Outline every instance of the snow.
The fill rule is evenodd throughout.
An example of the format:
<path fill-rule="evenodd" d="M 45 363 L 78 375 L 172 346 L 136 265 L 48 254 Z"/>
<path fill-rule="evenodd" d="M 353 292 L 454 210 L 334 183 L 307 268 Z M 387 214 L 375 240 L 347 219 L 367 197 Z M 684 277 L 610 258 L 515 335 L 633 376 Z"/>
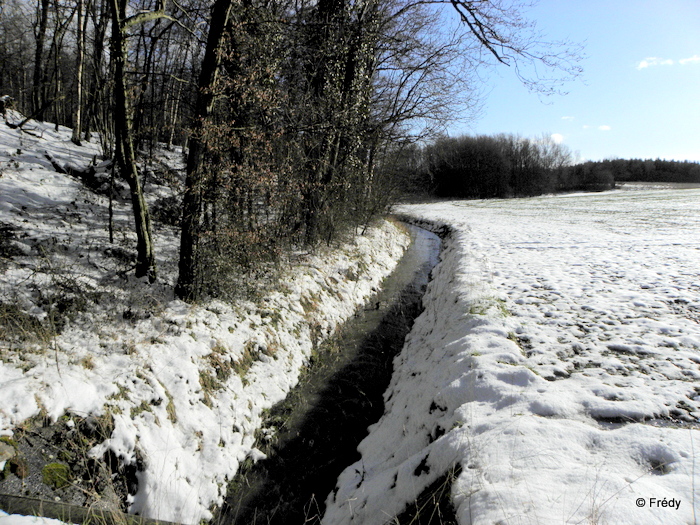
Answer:
<path fill-rule="evenodd" d="M 386 411 L 359 447 L 361 459 L 346 468 L 328 499 L 324 524 L 384 524 L 454 466 L 459 467 L 451 492 L 459 523 L 693 523 L 697 521 L 695 449 L 700 446 L 700 280 L 700 189 L 647 189 L 634 185 L 634 190 L 498 201 L 447 202 L 401 206 L 396 210 L 418 225 L 449 233 L 423 302 L 425 306 L 395 361 L 394 377 L 385 395 Z M 0 268 L 0 300 L 47 322 L 59 297 L 69 297 L 77 306 L 58 337 L 21 343 L 0 341 L 0 435 L 11 435 L 16 426 L 40 413 L 50 418 L 113 417 L 114 433 L 91 452 L 97 457 L 109 449 L 125 463 L 139 465 L 139 488 L 129 502 L 131 511 L 162 520 L 196 523 L 211 516 L 210 507 L 221 502 L 226 483 L 244 460 L 264 457 L 253 445 L 263 411 L 282 398 L 295 383 L 318 337 L 328 336 L 366 300 L 392 270 L 409 240 L 389 222 L 334 250 L 307 257 L 285 276 L 283 284 L 257 301 L 186 303 L 172 299 L 178 240 L 176 228 L 161 226 L 155 232 L 160 282 L 150 287 L 128 275 L 134 244 L 130 207 L 124 199 L 115 201 L 115 244 L 107 240 L 107 199 L 53 169 L 45 153 L 62 166 L 85 167 L 101 152 L 94 142 L 79 148 L 70 142 L 70 129 L 30 122 L 31 136 L 0 124 L 0 221 L 18 232 L 9 244 L 17 254 Z M 146 185 L 149 202 L 177 191 L 153 180 Z M 162 162 L 181 163 L 182 152 L 171 152 Z M 2 513 L 0 525 L 21 522 Z M 248 370 L 233 371 L 252 356 Z"/>
<path fill-rule="evenodd" d="M 31 135 L 0 124 L 0 221 L 14 228 L 17 236 L 8 243 L 18 252 L 0 271 L 0 300 L 41 320 L 53 322 L 50 305 L 68 296 L 75 307 L 58 336 L 32 342 L 0 341 L 0 435 L 10 435 L 19 424 L 40 414 L 55 421 L 61 417 L 113 418 L 114 428 L 111 437 L 90 451 L 97 458 L 110 450 L 124 465 L 138 465 L 138 491 L 130 497 L 129 512 L 166 521 L 194 523 L 211 518 L 211 506 L 222 503 L 227 483 L 244 460 L 264 457 L 254 446 L 263 411 L 280 401 L 295 384 L 317 340 L 328 336 L 370 298 L 396 264 L 410 240 L 407 234 L 388 221 L 340 246 L 303 257 L 283 278 L 281 285 L 256 301 L 242 300 L 230 304 L 214 300 L 191 306 L 173 298 L 179 237 L 175 228 L 162 226 L 154 231 L 160 284 L 150 286 L 128 275 L 135 245 L 129 201 L 121 198 L 114 202 L 115 244 L 110 244 L 107 232 L 108 198 L 85 188 L 77 179 L 56 173 L 45 156 L 46 152 L 60 165 L 84 169 L 101 152 L 94 142 L 79 148 L 70 142 L 70 129 L 32 122 L 27 125 Z M 153 181 L 145 187 L 149 201 L 176 191 Z M 181 152 L 163 160 L 169 163 L 182 158 Z M 238 365 L 249 358 L 249 366 Z"/>
<path fill-rule="evenodd" d="M 0 525 L 63 525 L 64 522 L 59 520 L 46 518 L 42 517 L 26 516 L 15 514 L 9 514 L 1 510 L 0 511 Z"/>
<path fill-rule="evenodd" d="M 415 223 L 451 232 L 424 299 L 425 306 L 395 363 L 394 377 L 385 396 L 386 412 L 359 447 L 361 458 L 341 474 L 336 489 L 328 497 L 324 524 L 384 524 L 453 466 L 461 467 L 451 490 L 459 524 L 494 523 L 695 523 L 700 509 L 700 497 L 696 498 L 695 448 L 700 446 L 700 324 L 700 189 L 664 190 L 550 196 L 519 200 L 451 202 L 402 206 L 397 209 Z"/>

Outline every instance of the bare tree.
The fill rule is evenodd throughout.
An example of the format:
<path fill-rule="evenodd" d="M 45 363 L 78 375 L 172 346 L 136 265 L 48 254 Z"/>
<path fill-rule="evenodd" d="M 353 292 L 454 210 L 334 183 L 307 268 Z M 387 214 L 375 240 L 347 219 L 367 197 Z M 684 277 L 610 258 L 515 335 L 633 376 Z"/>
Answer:
<path fill-rule="evenodd" d="M 77 12 L 76 56 L 76 94 L 75 107 L 73 121 L 73 126 L 72 141 L 79 146 L 81 142 L 83 107 L 83 85 L 84 63 L 85 34 L 87 18 L 84 14 L 84 0 L 77 0 L 76 8 Z"/>
<path fill-rule="evenodd" d="M 111 0 L 112 26 L 111 53 L 114 66 L 114 99 L 115 103 L 114 116 L 117 162 L 121 173 L 129 185 L 134 216 L 137 239 L 137 254 L 136 277 L 148 277 L 150 283 L 156 281 L 156 267 L 151 222 L 138 171 L 134 146 L 133 130 L 131 123 L 131 109 L 128 97 L 126 78 L 127 49 L 126 44 L 128 30 L 131 26 L 159 17 L 163 12 L 148 12 L 126 17 L 127 0 Z"/>
<path fill-rule="evenodd" d="M 440 4 L 449 4 L 454 8 L 460 20 L 469 30 L 481 47 L 482 52 L 489 54 L 500 64 L 513 67 L 516 75 L 529 90 L 545 96 L 562 92 L 562 87 L 565 83 L 578 77 L 583 72 L 579 64 L 582 57 L 582 45 L 569 41 L 550 41 L 537 30 L 536 22 L 525 18 L 523 12 L 534 2 L 517 0 L 436 0 Z"/>
<path fill-rule="evenodd" d="M 208 35 L 206 48 L 200 71 L 194 117 L 187 161 L 187 171 L 183 204 L 183 211 L 178 280 L 175 291 L 177 296 L 185 300 L 192 300 L 198 297 L 199 289 L 197 285 L 198 278 L 199 250 L 202 221 L 202 195 L 204 183 L 205 139 L 202 133 L 205 123 L 212 111 L 214 100 L 213 87 L 216 81 L 221 61 L 220 53 L 225 31 L 235 0 L 216 0 L 211 10 L 211 24 Z"/>
<path fill-rule="evenodd" d="M 32 111 L 38 119 L 43 120 L 44 100 L 45 99 L 44 92 L 46 81 L 45 75 L 44 52 L 49 15 L 50 0 L 41 0 L 37 7 L 37 21 L 35 33 L 35 48 L 33 78 L 32 103 Z"/>

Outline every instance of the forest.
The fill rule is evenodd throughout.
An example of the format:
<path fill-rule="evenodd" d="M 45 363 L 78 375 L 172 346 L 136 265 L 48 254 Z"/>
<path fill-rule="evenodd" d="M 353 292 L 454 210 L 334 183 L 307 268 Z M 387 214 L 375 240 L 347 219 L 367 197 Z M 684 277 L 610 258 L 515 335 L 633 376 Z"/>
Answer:
<path fill-rule="evenodd" d="M 629 182 L 633 181 L 644 182 L 700 183 L 700 163 L 689 161 L 681 161 L 657 159 L 609 159 L 595 162 L 590 161 L 582 164 L 577 168 L 583 171 L 592 171 L 605 172 L 607 177 L 612 176 L 616 182 Z"/>
<path fill-rule="evenodd" d="M 601 191 L 613 189 L 619 183 L 635 181 L 650 182 L 700 183 L 700 163 L 687 161 L 609 159 L 600 161 L 576 161 L 577 156 L 564 144 L 555 142 L 547 133 L 535 138 L 526 138 L 511 134 L 488 135 L 438 138 L 421 147 L 417 145 L 404 149 L 394 161 L 394 167 L 404 179 L 404 187 L 414 195 L 430 195 L 441 198 L 500 198 L 534 196 L 548 193 L 582 191 Z"/>
<path fill-rule="evenodd" d="M 328 243 L 348 232 L 357 231 L 392 204 L 403 187 L 396 163 L 421 142 L 437 136 L 453 119 L 470 119 L 478 109 L 483 83 L 478 72 L 496 65 L 509 66 L 529 90 L 545 95 L 559 91 L 564 82 L 579 75 L 580 46 L 566 42 L 545 42 L 523 13 L 526 3 L 513 0 L 426 2 L 415 0 L 3 0 L 0 4 L 0 90 L 5 106 L 18 110 L 28 119 L 17 126 L 27 134 L 29 118 L 72 127 L 74 142 L 101 141 L 105 159 L 113 159 L 119 177 L 128 183 L 137 237 L 136 275 L 157 281 L 151 219 L 141 177 L 155 148 L 182 149 L 187 168 L 179 180 L 178 202 L 170 203 L 182 229 L 177 296 L 187 300 L 224 294 L 219 285 L 222 274 L 259 275 L 259 268 L 292 250 Z"/>

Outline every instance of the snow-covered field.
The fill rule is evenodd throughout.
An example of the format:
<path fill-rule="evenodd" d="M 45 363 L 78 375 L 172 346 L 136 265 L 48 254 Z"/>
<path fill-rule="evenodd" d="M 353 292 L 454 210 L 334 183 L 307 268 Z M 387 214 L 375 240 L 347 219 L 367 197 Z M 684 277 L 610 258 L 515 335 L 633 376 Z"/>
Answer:
<path fill-rule="evenodd" d="M 211 507 L 222 502 L 227 483 L 244 460 L 262 456 L 253 446 L 263 411 L 282 399 L 293 386 L 318 340 L 330 333 L 369 299 L 394 267 L 409 242 L 407 234 L 388 221 L 343 246 L 314 255 L 300 256 L 300 262 L 284 277 L 281 285 L 255 302 L 242 300 L 230 305 L 216 300 L 193 306 L 173 299 L 172 288 L 176 278 L 178 238 L 176 228 L 161 224 L 154 234 L 160 282 L 152 287 L 131 277 L 135 244 L 129 199 L 119 199 L 114 203 L 115 243 L 108 242 L 108 198 L 88 189 L 75 178 L 55 172 L 45 153 L 61 166 L 86 167 L 100 151 L 94 143 L 79 148 L 70 142 L 70 129 L 31 122 L 29 135 L 0 122 L 0 226 L 13 233 L 2 240 L 2 250 L 12 256 L 0 259 L 0 302 L 7 331 L 0 324 L 0 436 L 12 436 L 18 426 L 37 415 L 61 423 L 69 434 L 87 418 L 88 424 L 112 427 L 110 438 L 94 447 L 90 454 L 99 458 L 109 450 L 124 465 L 137 465 L 138 490 L 128 498 L 129 511 L 162 520 L 192 523 L 211 517 Z M 151 203 L 158 197 L 172 195 L 174 190 L 151 177 L 144 189 Z M 55 324 L 54 314 L 61 316 L 62 331 L 55 337 L 46 329 L 43 337 L 33 338 L 30 329 Z M 164 163 L 181 164 L 182 154 L 164 152 Z"/>
<path fill-rule="evenodd" d="M 345 470 L 328 502 L 324 524 L 383 524 L 455 464 L 461 468 L 451 491 L 460 524 L 525 523 L 692 524 L 700 520 L 700 228 L 700 189 L 665 189 L 566 195 L 503 201 L 450 202 L 401 206 L 399 212 L 430 225 L 448 225 L 452 231 L 425 298 L 426 309 L 417 321 L 396 364 L 393 381 L 385 396 L 388 410 L 359 447 L 363 458 Z"/>

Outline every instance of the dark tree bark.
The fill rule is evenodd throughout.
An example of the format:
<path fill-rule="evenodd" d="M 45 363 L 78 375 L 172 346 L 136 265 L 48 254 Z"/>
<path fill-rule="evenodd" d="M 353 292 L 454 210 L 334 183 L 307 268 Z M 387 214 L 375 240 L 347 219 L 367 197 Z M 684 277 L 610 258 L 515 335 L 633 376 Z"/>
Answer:
<path fill-rule="evenodd" d="M 87 78 L 87 84 L 85 92 L 87 96 L 85 118 L 83 119 L 85 135 L 89 137 L 92 129 L 99 131 L 105 154 L 110 154 L 112 145 L 107 138 L 111 135 L 108 131 L 111 127 L 111 112 L 109 111 L 111 95 L 106 87 L 109 83 L 104 72 L 104 52 L 107 28 L 111 17 L 110 0 L 94 0 L 88 3 L 88 11 L 94 28 L 92 38 L 92 49 L 88 54 L 90 58 L 89 74 Z"/>
<path fill-rule="evenodd" d="M 84 4 L 83 0 L 77 0 L 77 27 L 76 60 L 76 101 L 73 122 L 73 126 L 72 141 L 77 145 L 81 144 L 82 123 L 83 109 L 83 83 L 84 61 L 85 31 L 85 22 L 87 18 L 84 14 Z"/>
<path fill-rule="evenodd" d="M 182 229 L 179 262 L 179 274 L 175 292 L 176 296 L 187 301 L 197 300 L 199 294 L 198 277 L 198 250 L 200 241 L 202 218 L 202 194 L 203 188 L 205 140 L 202 134 L 204 123 L 212 111 L 214 96 L 211 89 L 215 83 L 220 62 L 220 49 L 234 0 L 216 0 L 212 9 L 210 28 L 198 82 L 198 91 L 186 168 L 187 172 L 183 205 Z"/>
<path fill-rule="evenodd" d="M 34 59 L 32 96 L 32 110 L 36 115 L 36 119 L 43 120 L 44 97 L 45 81 L 46 83 L 44 64 L 44 50 L 48 20 L 48 15 L 50 0 L 41 0 L 39 11 L 39 17 L 36 35 L 36 44 Z"/>
<path fill-rule="evenodd" d="M 114 119 L 116 140 L 117 163 L 121 173 L 129 185 L 134 216 L 137 239 L 137 254 L 136 277 L 148 277 L 150 284 L 156 281 L 156 268 L 150 217 L 141 185 L 136 162 L 128 99 L 125 73 L 126 57 L 126 0 L 112 0 L 112 60 L 114 64 L 114 87 L 115 109 Z"/>

